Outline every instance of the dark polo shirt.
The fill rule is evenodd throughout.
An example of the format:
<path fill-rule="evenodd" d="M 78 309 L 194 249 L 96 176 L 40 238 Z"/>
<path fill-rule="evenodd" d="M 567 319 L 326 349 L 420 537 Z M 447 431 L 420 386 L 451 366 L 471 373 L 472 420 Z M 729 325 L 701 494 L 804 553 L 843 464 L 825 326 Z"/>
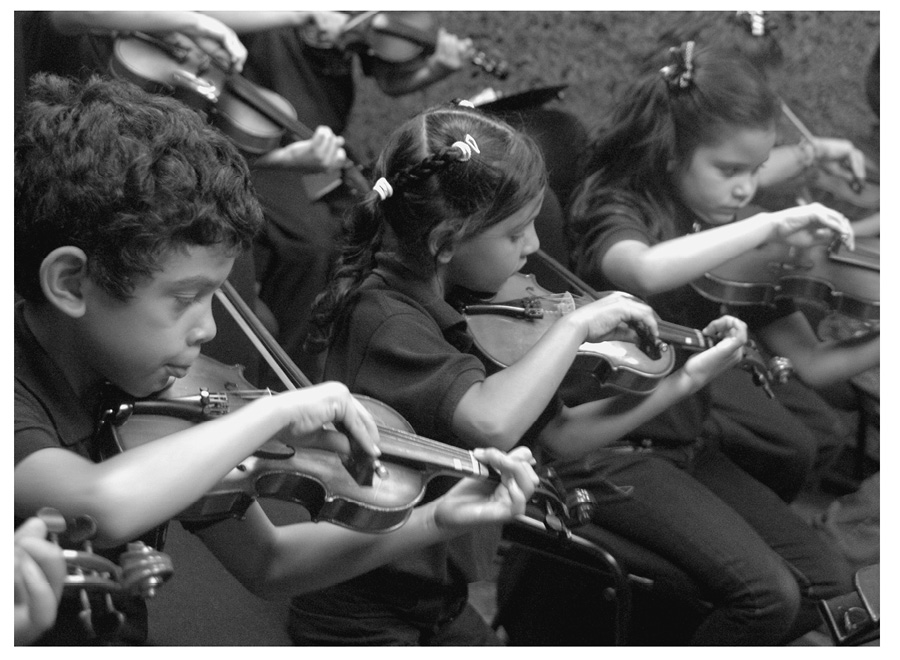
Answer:
<path fill-rule="evenodd" d="M 92 439 L 94 434 L 96 399 L 79 399 L 52 358 L 39 344 L 24 321 L 23 304 L 20 300 L 15 306 L 14 353 L 15 386 L 14 437 L 15 465 L 37 451 L 49 448 L 63 448 L 73 451 L 90 460 Z M 55 626 L 37 641 L 37 645 L 136 644 L 145 643 L 147 635 L 147 609 L 144 600 L 116 594 L 113 599 L 115 608 L 126 616 L 125 625 L 107 635 L 102 635 L 108 618 L 102 618 L 106 608 L 102 596 L 92 598 L 95 630 L 103 636 L 99 639 L 89 636 L 79 620 L 81 608 L 77 593 L 67 591 L 61 601 Z M 120 546 L 96 552 L 115 562 L 127 546 Z M 23 521 L 16 518 L 15 525 Z"/>

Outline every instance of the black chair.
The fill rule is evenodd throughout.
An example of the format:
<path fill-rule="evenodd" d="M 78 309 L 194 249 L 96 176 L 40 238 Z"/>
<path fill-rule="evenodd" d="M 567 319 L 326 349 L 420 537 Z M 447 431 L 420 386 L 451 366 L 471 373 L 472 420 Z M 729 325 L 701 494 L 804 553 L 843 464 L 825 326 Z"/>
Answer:
<path fill-rule="evenodd" d="M 495 629 L 502 628 L 509 644 L 516 646 L 678 645 L 687 643 L 693 631 L 711 608 L 699 587 L 684 571 L 663 557 L 592 523 L 571 530 L 553 516 L 548 517 L 533 504 L 526 515 L 505 526 L 500 554 L 502 562 L 497 581 L 497 612 L 493 622 Z"/>

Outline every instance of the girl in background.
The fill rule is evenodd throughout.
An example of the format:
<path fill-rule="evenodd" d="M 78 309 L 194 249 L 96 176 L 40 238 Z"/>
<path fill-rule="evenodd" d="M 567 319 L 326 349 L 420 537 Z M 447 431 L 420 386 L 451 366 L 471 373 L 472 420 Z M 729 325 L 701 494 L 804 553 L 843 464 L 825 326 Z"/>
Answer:
<path fill-rule="evenodd" d="M 854 234 L 846 217 L 817 203 L 770 213 L 751 214 L 747 209 L 763 177 L 772 180 L 773 171 L 790 176 L 820 161 L 851 160 L 855 169 L 861 166 L 856 150 L 846 141 L 803 142 L 780 150 L 778 159 L 772 158 L 780 105 L 760 72 L 741 57 L 727 50 L 710 50 L 688 42 L 670 51 L 670 64 L 639 79 L 614 111 L 608 126 L 591 146 L 586 179 L 574 195 L 568 218 L 573 264 L 578 274 L 594 287 L 623 289 L 648 300 L 667 319 L 697 328 L 723 312 L 719 304 L 702 298 L 689 284 L 710 270 L 771 240 L 799 247 L 828 242 L 839 236 L 852 248 Z M 880 343 L 877 334 L 865 341 L 819 341 L 803 313 L 785 300 L 774 306 L 742 306 L 727 310 L 743 318 L 766 351 L 791 359 L 798 377 L 777 388 L 777 400 L 770 400 L 738 374 L 729 374 L 715 382 L 714 393 L 718 410 L 712 431 L 722 435 L 723 450 L 744 469 L 774 489 L 785 501 L 792 501 L 812 474 L 823 471 L 850 431 L 815 389 L 838 383 L 879 363 Z M 789 154 L 793 153 L 793 169 L 787 168 Z"/>
<path fill-rule="evenodd" d="M 801 592 L 838 593 L 848 584 L 839 560 L 773 494 L 735 467 L 711 443 L 700 450 L 694 425 L 660 423 L 670 430 L 679 458 L 634 450 L 632 431 L 680 402 L 695 411 L 702 401 L 691 395 L 741 359 L 746 329 L 741 321 L 727 316 L 711 320 L 704 332 L 721 341 L 682 364 L 647 396 L 620 396 L 566 408 L 555 395 L 581 344 L 629 328 L 657 335 L 654 311 L 627 294 L 614 293 L 561 316 L 521 359 L 502 371 L 489 370 L 472 352 L 472 340 L 459 307 L 462 301 L 492 295 L 522 267 L 539 246 L 534 226 L 547 182 L 542 158 L 533 141 L 504 123 L 465 106 L 431 109 L 406 122 L 391 136 L 376 165 L 374 193 L 356 208 L 332 283 L 316 304 L 317 340 L 328 349 L 324 376 L 343 380 L 355 393 L 372 396 L 397 409 L 420 434 L 463 446 L 530 447 L 548 463 L 583 467 L 599 504 L 596 521 L 674 558 L 706 587 L 715 607 L 693 639 L 698 643 L 774 643 L 816 625 L 817 615 L 799 617 Z M 469 537 L 466 544 L 440 544 L 339 586 L 294 599 L 289 630 L 297 644 L 386 644 L 447 645 L 498 644 L 495 634 L 467 604 L 467 583 L 478 580 L 494 556 L 497 538 Z M 731 506 L 703 483 L 706 475 L 733 495 Z M 798 568 L 801 583 L 788 568 L 785 559 Z"/>

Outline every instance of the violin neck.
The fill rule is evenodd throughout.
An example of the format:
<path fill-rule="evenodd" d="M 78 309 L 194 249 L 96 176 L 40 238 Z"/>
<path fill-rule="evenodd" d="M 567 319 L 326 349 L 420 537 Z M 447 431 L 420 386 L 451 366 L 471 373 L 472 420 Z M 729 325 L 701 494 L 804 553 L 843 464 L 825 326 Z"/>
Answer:
<path fill-rule="evenodd" d="M 295 118 L 287 114 L 263 95 L 253 83 L 240 75 L 232 73 L 228 77 L 229 89 L 239 98 L 278 126 L 302 140 L 309 140 L 314 134 L 313 130 Z M 353 192 L 363 197 L 371 190 L 371 186 L 357 165 L 348 158 L 341 174 L 344 181 Z"/>
<path fill-rule="evenodd" d="M 228 85 L 232 92 L 249 105 L 270 120 L 282 128 L 290 132 L 298 138 L 303 140 L 310 139 L 314 133 L 309 127 L 285 113 L 262 94 L 255 85 L 241 75 L 233 73 L 228 76 Z"/>
<path fill-rule="evenodd" d="M 388 35 L 404 39 L 426 49 L 426 51 L 431 52 L 435 50 L 437 44 L 436 33 L 426 31 L 399 21 L 390 20 L 390 17 L 383 13 L 379 13 L 372 22 L 372 27 L 378 32 Z"/>
<path fill-rule="evenodd" d="M 662 341 L 679 346 L 686 349 L 696 351 L 702 351 L 712 347 L 716 343 L 713 339 L 702 334 L 699 330 L 659 320 L 658 323 L 659 337 Z"/>
<path fill-rule="evenodd" d="M 472 451 L 444 444 L 400 430 L 378 425 L 380 439 L 379 446 L 384 458 L 396 463 L 413 465 L 418 468 L 425 467 L 437 472 L 467 477 L 495 478 L 495 473 L 485 465 L 477 461 Z"/>

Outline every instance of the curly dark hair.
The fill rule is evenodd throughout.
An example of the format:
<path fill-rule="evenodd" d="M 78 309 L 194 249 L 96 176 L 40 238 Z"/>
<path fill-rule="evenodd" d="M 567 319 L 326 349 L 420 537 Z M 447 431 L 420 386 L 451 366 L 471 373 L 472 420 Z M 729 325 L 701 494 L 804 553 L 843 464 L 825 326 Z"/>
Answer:
<path fill-rule="evenodd" d="M 429 249 L 429 241 L 434 239 L 439 251 L 459 241 L 482 232 L 521 209 L 547 186 L 547 175 L 541 150 L 532 139 L 503 121 L 475 109 L 459 106 L 430 108 L 404 123 L 390 137 L 375 166 L 374 176 L 386 178 L 394 193 L 383 201 L 375 191 L 356 206 L 344 230 L 342 250 L 329 285 L 316 301 L 307 351 L 324 350 L 330 338 L 332 326 L 342 313 L 352 295 L 375 266 L 375 254 L 385 248 L 385 237 L 390 236 L 389 248 L 418 273 L 434 272 L 436 258 Z M 470 156 L 454 144 L 463 140 L 470 135 L 479 149 Z M 440 235 L 433 235 L 434 230 L 446 222 Z"/>
<path fill-rule="evenodd" d="M 161 258 L 172 250 L 194 245 L 222 245 L 236 253 L 249 247 L 262 222 L 262 212 L 251 185 L 246 162 L 223 134 L 206 124 L 199 114 L 175 99 L 147 94 L 131 83 L 94 76 L 83 82 L 42 73 L 31 81 L 28 98 L 17 115 L 15 141 L 15 291 L 30 301 L 42 300 L 38 274 L 43 259 L 55 248 L 69 244 L 85 250 L 89 277 L 112 296 L 125 301 L 139 280 L 158 271 Z"/>

